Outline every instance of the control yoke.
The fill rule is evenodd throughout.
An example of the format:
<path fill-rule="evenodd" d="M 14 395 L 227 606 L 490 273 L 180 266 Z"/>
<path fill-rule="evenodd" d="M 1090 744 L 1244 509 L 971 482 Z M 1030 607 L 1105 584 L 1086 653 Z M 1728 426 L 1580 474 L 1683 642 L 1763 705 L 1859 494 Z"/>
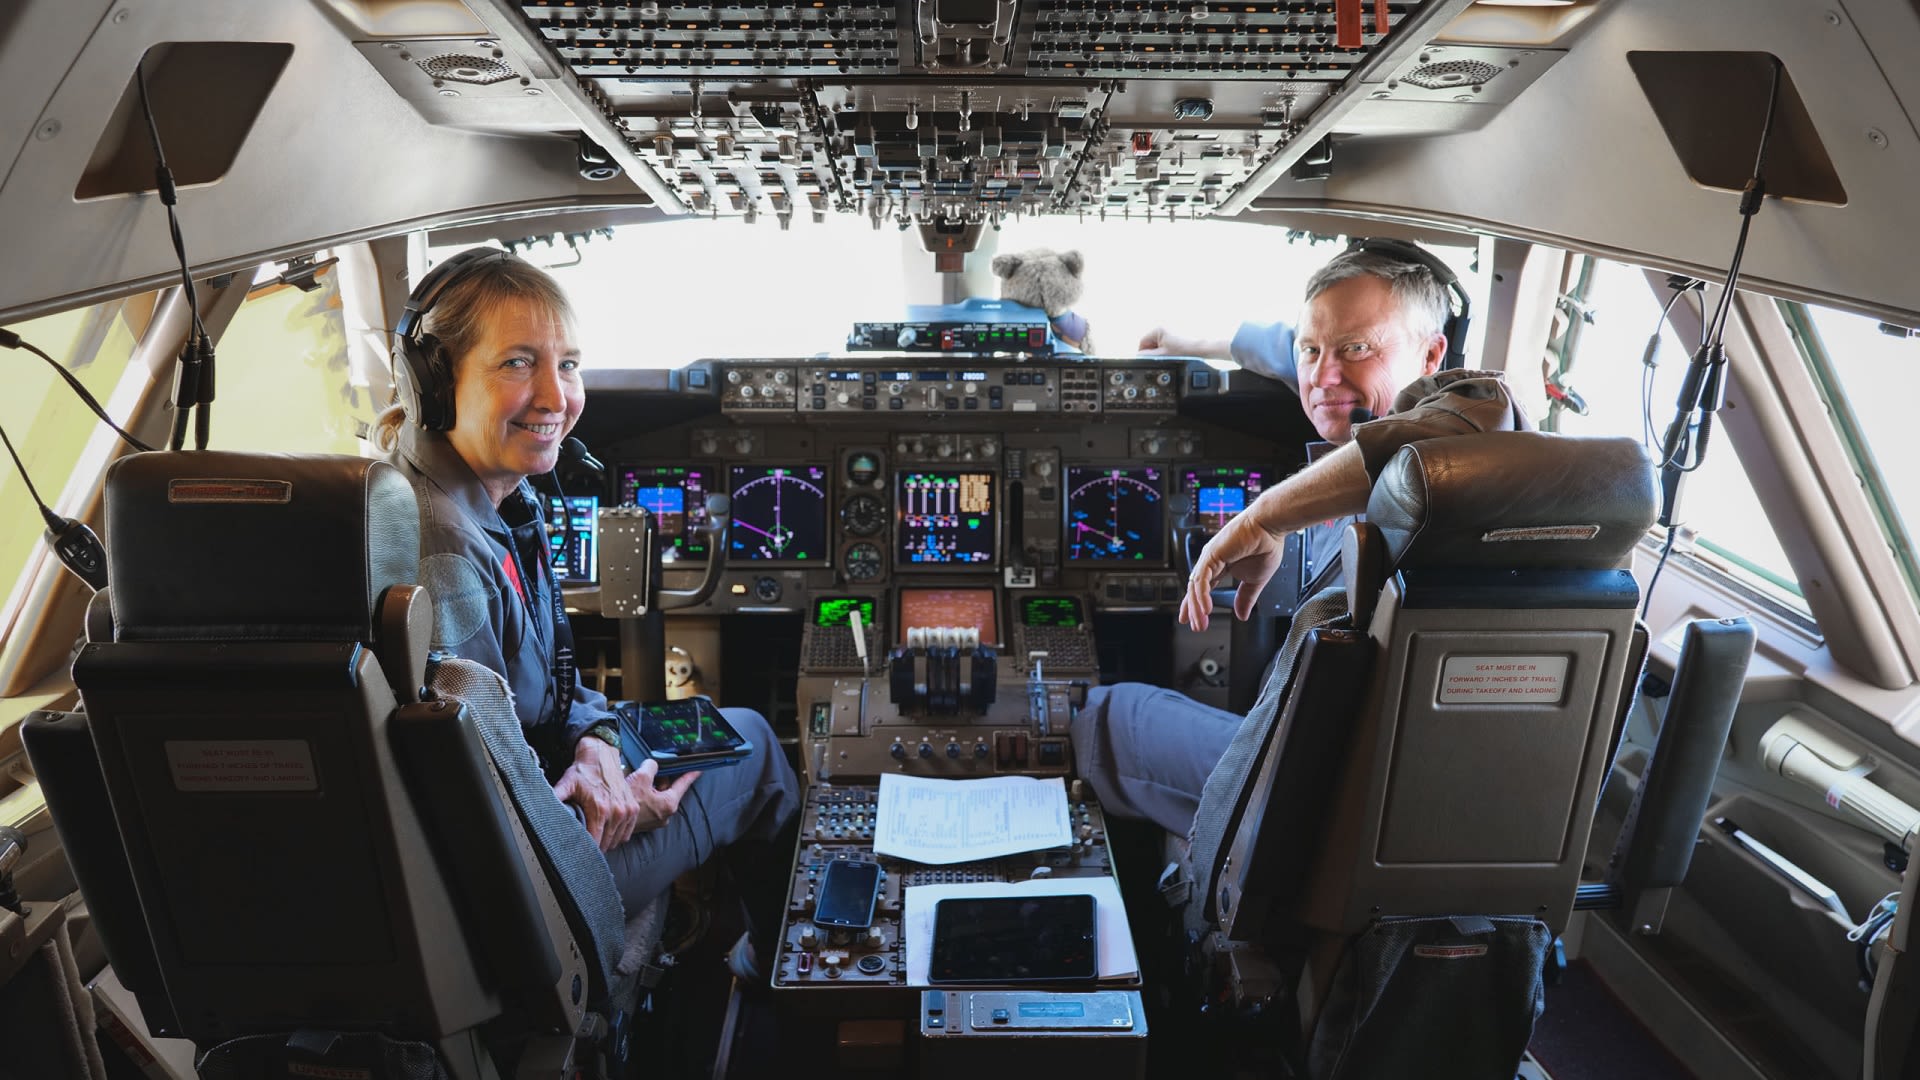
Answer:
<path fill-rule="evenodd" d="M 709 557 L 703 577 L 695 588 L 688 590 L 659 589 L 657 608 L 663 611 L 697 606 L 707 601 L 717 589 L 726 561 L 726 535 L 730 521 L 731 501 L 728 495 L 714 492 L 706 497 L 707 521 L 699 530 L 707 536 Z"/>

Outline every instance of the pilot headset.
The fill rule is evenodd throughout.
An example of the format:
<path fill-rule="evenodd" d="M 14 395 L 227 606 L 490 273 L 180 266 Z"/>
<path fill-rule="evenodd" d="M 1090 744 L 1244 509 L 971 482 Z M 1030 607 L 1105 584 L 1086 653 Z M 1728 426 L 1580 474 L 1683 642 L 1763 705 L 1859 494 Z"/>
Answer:
<path fill-rule="evenodd" d="M 456 425 L 453 360 L 437 337 L 423 330 L 424 318 L 441 296 L 457 281 L 479 267 L 513 259 L 511 253 L 484 247 L 461 251 L 431 270 L 411 293 L 396 327 L 392 354 L 396 393 L 407 420 L 426 430 L 449 431 Z"/>
<path fill-rule="evenodd" d="M 1457 311 L 1451 309 L 1442 329 L 1447 341 L 1447 352 L 1441 366 L 1443 370 L 1463 369 L 1465 365 L 1465 339 L 1470 323 L 1470 301 L 1467 293 L 1450 267 L 1437 257 L 1414 243 L 1390 238 L 1356 237 L 1349 242 L 1346 252 L 1366 251 L 1395 261 L 1423 266 L 1431 272 L 1442 287 L 1448 290 L 1457 301 Z"/>

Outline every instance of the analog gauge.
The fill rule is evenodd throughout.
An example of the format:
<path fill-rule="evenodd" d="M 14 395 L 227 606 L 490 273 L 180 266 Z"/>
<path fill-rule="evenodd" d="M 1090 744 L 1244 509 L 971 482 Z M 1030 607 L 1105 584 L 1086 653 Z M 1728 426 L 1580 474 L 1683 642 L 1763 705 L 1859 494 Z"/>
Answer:
<path fill-rule="evenodd" d="M 850 482 L 856 485 L 870 485 L 879 475 L 880 464 L 876 455 L 866 452 L 856 452 L 847 459 L 847 475 Z"/>
<path fill-rule="evenodd" d="M 881 551 L 877 545 L 869 542 L 861 542 L 850 545 L 847 549 L 845 556 L 845 573 L 847 580 L 857 582 L 871 581 L 879 577 L 883 568 Z"/>
<path fill-rule="evenodd" d="M 872 536 L 884 529 L 887 523 L 886 509 L 879 499 L 866 495 L 857 495 L 847 500 L 842 510 L 843 525 L 849 534 L 857 536 Z"/>

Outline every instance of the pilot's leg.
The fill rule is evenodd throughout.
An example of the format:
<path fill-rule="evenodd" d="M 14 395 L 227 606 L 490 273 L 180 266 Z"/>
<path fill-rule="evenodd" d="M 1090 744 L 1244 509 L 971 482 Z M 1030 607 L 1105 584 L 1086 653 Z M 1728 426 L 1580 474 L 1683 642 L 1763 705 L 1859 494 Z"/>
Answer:
<path fill-rule="evenodd" d="M 799 806 L 798 783 L 767 721 L 752 709 L 732 708 L 720 710 L 732 726 L 754 746 L 751 756 L 734 765 L 704 771 L 692 785 L 674 817 L 659 829 L 638 834 L 607 855 L 627 910 L 635 911 L 667 890 L 677 877 L 707 860 L 720 850 L 738 845 L 764 850 L 775 844 Z M 777 859 L 781 876 L 789 872 L 791 850 Z"/>
<path fill-rule="evenodd" d="M 1091 689 L 1085 707 L 1072 719 L 1071 732 L 1077 773 L 1091 784 L 1106 813 L 1151 820 L 1167 831 L 1183 836 L 1190 832 L 1205 781 L 1242 724 L 1241 716 L 1203 704 L 1172 690 L 1140 683 L 1120 683 Z"/>

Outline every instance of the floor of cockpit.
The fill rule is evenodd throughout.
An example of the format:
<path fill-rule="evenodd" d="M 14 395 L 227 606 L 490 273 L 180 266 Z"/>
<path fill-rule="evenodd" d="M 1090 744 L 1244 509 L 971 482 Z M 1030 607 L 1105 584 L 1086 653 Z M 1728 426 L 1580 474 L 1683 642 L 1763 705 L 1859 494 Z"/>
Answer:
<path fill-rule="evenodd" d="M 1610 991 L 1585 960 L 1575 960 L 1562 972 L 1558 984 L 1547 988 L 1545 1013 L 1536 1021 L 1529 1051 L 1553 1080 L 1613 1080 L 1620 1077 L 1633 1077 L 1637 1080 L 1693 1080 L 1693 1074 L 1668 1052 Z"/>

